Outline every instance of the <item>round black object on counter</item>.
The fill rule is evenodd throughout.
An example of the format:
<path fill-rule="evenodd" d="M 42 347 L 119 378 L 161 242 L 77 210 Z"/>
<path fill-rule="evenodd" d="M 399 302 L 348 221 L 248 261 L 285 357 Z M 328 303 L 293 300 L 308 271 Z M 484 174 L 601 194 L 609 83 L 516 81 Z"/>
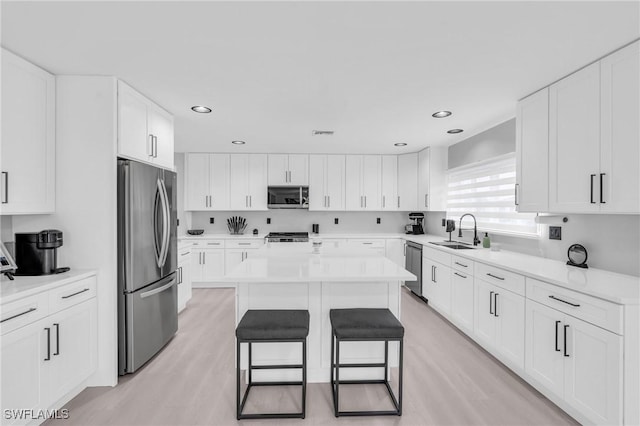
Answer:
<path fill-rule="evenodd" d="M 202 229 L 195 229 L 191 230 L 187 230 L 187 233 L 190 235 L 200 235 L 204 233 L 204 230 Z"/>
<path fill-rule="evenodd" d="M 586 248 L 580 244 L 574 244 L 569 247 L 567 254 L 569 259 L 567 262 L 567 265 L 574 266 L 582 268 L 588 268 L 586 262 L 588 258 L 588 254 Z"/>

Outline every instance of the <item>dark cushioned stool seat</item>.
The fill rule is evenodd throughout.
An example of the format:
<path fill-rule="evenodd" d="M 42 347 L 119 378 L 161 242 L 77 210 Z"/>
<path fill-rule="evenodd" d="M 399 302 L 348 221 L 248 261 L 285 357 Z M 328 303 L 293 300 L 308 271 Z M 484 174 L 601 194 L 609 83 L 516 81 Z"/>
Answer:
<path fill-rule="evenodd" d="M 239 339 L 256 341 L 263 340 L 296 339 L 302 339 L 307 337 L 309 332 L 309 322 L 310 316 L 308 311 L 304 310 L 248 310 L 241 320 L 236 329 L 236 335 Z"/>
<path fill-rule="evenodd" d="M 394 339 L 398 339 L 403 338 L 404 332 L 404 328 L 398 319 L 387 309 L 368 309 L 360 308 L 358 309 L 334 309 L 330 310 L 330 320 L 335 333 L 336 337 L 340 339 L 381 339 L 385 338 Z"/>

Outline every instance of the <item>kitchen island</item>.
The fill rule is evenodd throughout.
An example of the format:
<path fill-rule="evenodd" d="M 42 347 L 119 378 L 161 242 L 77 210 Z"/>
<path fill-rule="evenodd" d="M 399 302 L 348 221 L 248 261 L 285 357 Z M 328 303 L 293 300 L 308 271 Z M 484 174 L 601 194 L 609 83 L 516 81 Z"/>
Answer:
<path fill-rule="evenodd" d="M 280 243 L 268 244 L 227 274 L 225 279 L 237 283 L 236 298 L 236 325 L 248 309 L 307 309 L 310 314 L 310 327 L 308 339 L 308 382 L 328 382 L 330 375 L 330 359 L 331 337 L 329 310 L 336 308 L 387 308 L 399 319 L 401 310 L 401 283 L 405 280 L 416 280 L 415 276 L 387 258 L 370 251 L 324 247 L 319 254 L 314 254 L 310 243 Z M 300 348 L 294 343 L 264 344 L 254 344 L 253 363 L 283 364 L 300 362 Z M 379 342 L 345 344 L 341 352 L 341 362 L 350 363 L 380 362 L 383 358 L 383 344 Z M 293 370 L 258 370 L 253 373 L 256 380 L 294 380 L 300 372 Z M 377 373 L 363 369 L 357 369 L 340 375 L 346 379 L 360 377 Z M 397 366 L 397 354 L 396 345 L 390 344 L 390 365 Z M 246 369 L 248 351 L 243 349 L 242 368 Z"/>

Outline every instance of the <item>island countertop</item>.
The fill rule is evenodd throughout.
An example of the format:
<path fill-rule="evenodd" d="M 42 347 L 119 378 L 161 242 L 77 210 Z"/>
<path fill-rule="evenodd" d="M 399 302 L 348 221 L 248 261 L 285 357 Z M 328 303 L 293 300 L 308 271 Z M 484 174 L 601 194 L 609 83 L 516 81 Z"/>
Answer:
<path fill-rule="evenodd" d="M 310 244 L 302 243 L 291 243 L 283 247 L 267 246 L 252 253 L 250 257 L 227 274 L 225 280 L 236 282 L 260 282 L 264 283 L 285 282 L 359 282 L 415 280 L 416 276 L 406 270 L 385 257 L 371 251 L 338 248 L 322 247 L 320 254 L 314 254 Z"/>

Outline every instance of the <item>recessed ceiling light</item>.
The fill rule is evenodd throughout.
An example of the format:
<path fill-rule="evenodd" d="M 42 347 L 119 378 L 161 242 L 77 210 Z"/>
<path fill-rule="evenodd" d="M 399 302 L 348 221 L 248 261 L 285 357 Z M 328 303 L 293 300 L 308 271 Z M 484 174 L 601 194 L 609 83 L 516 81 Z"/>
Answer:
<path fill-rule="evenodd" d="M 313 136 L 320 135 L 325 135 L 329 136 L 334 134 L 334 131 L 328 130 L 313 130 L 312 133 Z"/>
<path fill-rule="evenodd" d="M 439 111 L 432 114 L 432 117 L 437 118 L 443 118 L 448 117 L 452 115 L 452 112 L 448 111 Z"/>
<path fill-rule="evenodd" d="M 462 133 L 463 131 L 463 129 L 450 129 L 452 130 L 448 130 L 447 133 L 451 134 L 455 134 Z"/>
<path fill-rule="evenodd" d="M 191 107 L 192 110 L 197 113 L 211 113 L 212 111 L 212 109 L 208 107 L 199 105 Z"/>
<path fill-rule="evenodd" d="M 244 145 L 245 143 L 245 141 L 237 140 L 235 140 L 230 143 L 234 144 L 239 145 Z"/>
<path fill-rule="evenodd" d="M 408 145 L 405 143 L 394 143 L 394 146 L 400 147 Z"/>

